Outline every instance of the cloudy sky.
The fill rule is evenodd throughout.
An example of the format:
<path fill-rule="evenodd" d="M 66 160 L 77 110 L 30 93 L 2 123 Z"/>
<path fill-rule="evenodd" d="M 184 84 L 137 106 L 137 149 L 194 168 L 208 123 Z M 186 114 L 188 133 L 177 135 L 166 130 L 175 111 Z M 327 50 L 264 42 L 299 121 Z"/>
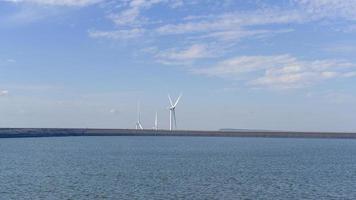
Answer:
<path fill-rule="evenodd" d="M 168 93 L 175 97 L 182 91 L 184 96 L 177 108 L 177 122 L 180 129 L 248 128 L 253 129 L 331 131 L 356 131 L 356 0 L 350 0 L 203 0 L 0 0 L 0 127 L 68 127 L 131 128 L 135 126 L 137 101 L 141 102 L 143 127 L 152 128 L 155 115 L 157 110 L 161 128 L 168 128 Z"/>

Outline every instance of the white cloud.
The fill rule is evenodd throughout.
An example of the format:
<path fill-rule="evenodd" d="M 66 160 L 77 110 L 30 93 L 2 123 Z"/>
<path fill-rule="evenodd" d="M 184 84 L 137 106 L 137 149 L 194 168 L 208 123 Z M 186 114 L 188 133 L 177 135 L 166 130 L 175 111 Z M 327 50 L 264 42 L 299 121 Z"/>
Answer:
<path fill-rule="evenodd" d="M 8 64 L 12 64 L 17 62 L 17 60 L 12 58 L 10 58 L 4 59 L 0 58 L 0 64 L 4 64 L 2 63 Z"/>
<path fill-rule="evenodd" d="M 6 60 L 8 61 L 6 62 L 11 63 L 15 63 L 17 61 L 14 59 L 10 58 Z"/>
<path fill-rule="evenodd" d="M 24 7 L 20 7 L 18 11 L 10 14 L 6 16 L 4 16 L 0 19 L 0 23 L 8 26 L 12 26 L 21 24 L 25 24 L 34 22 L 48 17 L 53 15 L 53 13 L 46 9 L 40 9 L 36 7 L 28 6 L 22 6 Z"/>
<path fill-rule="evenodd" d="M 191 16 L 180 23 L 176 24 L 166 24 L 157 28 L 156 32 L 161 35 L 180 35 L 184 34 L 193 35 L 199 39 L 211 39 L 226 42 L 238 42 L 240 39 L 255 36 L 261 36 L 289 32 L 293 29 L 267 29 L 264 27 L 259 27 L 265 25 L 295 23 L 301 23 L 307 21 L 308 17 L 301 14 L 299 10 L 264 9 L 266 10 L 257 10 L 253 11 L 224 13 L 219 15 L 203 16 Z"/>
<path fill-rule="evenodd" d="M 77 7 L 75 8 L 82 7 L 91 5 L 104 1 L 102 0 L 2 0 L 11 3 L 18 4 L 15 12 L 4 15 L 0 18 L 0 24 L 5 25 L 10 27 L 20 25 L 32 23 L 54 17 L 59 15 L 63 15 L 68 8 Z"/>
<path fill-rule="evenodd" d="M 354 55 L 355 52 L 356 54 L 356 43 L 352 41 L 350 42 L 345 43 L 340 43 L 328 45 L 323 48 L 323 51 L 330 53 L 336 54 L 340 54 L 347 55 L 347 54 Z"/>
<path fill-rule="evenodd" d="M 304 9 L 307 13 L 311 15 L 315 18 L 344 18 L 350 20 L 356 20 L 356 1 L 354 0 L 295 0 L 296 3 Z"/>
<path fill-rule="evenodd" d="M 216 48 L 225 45 L 227 49 L 233 47 L 244 38 L 259 38 L 267 36 L 273 36 L 277 34 L 282 34 L 294 31 L 294 27 L 277 26 L 271 27 L 268 25 L 294 25 L 320 21 L 324 19 L 352 19 L 354 15 L 350 10 L 355 7 L 355 0 L 317 0 L 313 1 L 303 0 L 293 0 L 289 7 L 280 7 L 266 6 L 246 11 L 237 10 L 233 12 L 223 12 L 205 15 L 187 16 L 180 20 L 155 19 L 151 17 L 146 16 L 143 11 L 147 10 L 158 4 L 163 4 L 171 8 L 185 6 L 189 3 L 180 0 L 126 0 L 119 3 L 120 12 L 115 11 L 108 16 L 113 21 L 118 31 L 101 31 L 91 32 L 90 35 L 95 38 L 104 37 L 114 39 L 123 39 L 143 36 L 155 40 L 159 40 L 164 36 L 180 36 L 183 38 L 175 43 L 178 45 L 172 45 L 171 50 L 165 52 L 161 52 L 158 57 L 167 59 L 161 59 L 162 63 L 167 63 L 171 64 L 174 60 L 183 60 L 181 59 L 173 59 L 173 57 L 185 57 L 185 50 L 177 50 L 177 46 L 181 46 L 183 42 L 191 44 L 203 44 L 209 48 Z M 130 33 L 128 37 L 124 36 L 126 32 Z M 339 9 L 342 14 L 335 12 Z M 141 30 L 138 35 L 137 29 Z"/>
<path fill-rule="evenodd" d="M 9 90 L 0 90 L 0 96 L 7 96 L 9 92 L 7 91 Z"/>
<path fill-rule="evenodd" d="M 58 86 L 52 85 L 26 85 L 16 84 L 14 85 L 8 85 L 5 87 L 11 89 L 9 90 L 14 90 L 24 92 L 24 91 L 29 92 L 27 91 L 34 92 L 46 92 L 59 90 L 64 88 Z"/>
<path fill-rule="evenodd" d="M 144 34 L 144 30 L 139 28 L 135 28 L 131 29 L 125 30 L 105 31 L 89 31 L 89 36 L 93 38 L 103 38 L 120 40 L 124 40 L 136 38 L 141 36 Z"/>
<path fill-rule="evenodd" d="M 127 4 L 126 8 L 119 13 L 117 14 L 111 14 L 108 18 L 112 19 L 115 24 L 119 26 L 138 26 L 144 22 L 142 21 L 146 21 L 141 15 L 141 10 L 145 9 L 149 9 L 152 5 L 157 4 L 163 2 L 163 0 L 129 0 Z"/>
<path fill-rule="evenodd" d="M 32 3 L 40 5 L 44 5 L 61 6 L 85 6 L 97 3 L 103 1 L 101 0 L 4 0 L 4 1 L 16 3 Z"/>
<path fill-rule="evenodd" d="M 351 71 L 353 72 L 348 72 L 343 74 L 343 76 L 349 78 L 356 77 L 356 71 Z"/>
<path fill-rule="evenodd" d="M 255 30 L 249 29 L 251 30 L 245 29 L 236 30 L 238 29 L 234 30 L 226 30 L 203 34 L 203 35 L 199 37 L 194 37 L 197 38 L 206 39 L 213 38 L 215 42 L 215 40 L 217 40 L 228 43 L 235 42 L 235 43 L 240 41 L 241 39 L 251 37 L 259 37 L 272 36 L 276 34 L 285 33 L 293 31 L 292 29 L 271 30 L 265 29 Z"/>
<path fill-rule="evenodd" d="M 180 7 L 184 5 L 184 1 L 182 0 L 171 0 L 171 2 L 170 6 L 173 8 L 175 8 Z"/>
<path fill-rule="evenodd" d="M 164 0 L 125 0 L 127 1 L 120 2 L 118 7 L 123 8 L 119 13 L 113 13 L 109 14 L 108 18 L 111 19 L 118 28 L 118 30 L 110 31 L 89 31 L 90 36 L 96 38 L 103 37 L 113 39 L 120 39 L 118 40 L 126 39 L 130 39 L 141 36 L 145 33 L 149 32 L 142 26 L 150 21 L 141 15 L 141 11 L 149 8 L 154 5 L 166 1 Z"/>
<path fill-rule="evenodd" d="M 307 19 L 296 10 L 291 10 L 285 11 L 278 9 L 267 9 L 265 10 L 260 10 L 245 12 L 237 12 L 225 13 L 218 15 L 214 15 L 206 17 L 201 17 L 197 16 L 193 18 L 191 17 L 192 20 L 186 20 L 187 22 L 176 24 L 168 24 L 160 27 L 156 30 L 162 34 L 181 34 L 188 33 L 211 32 L 220 31 L 235 30 L 245 30 L 241 27 L 252 26 L 270 24 L 281 24 L 293 22 L 301 22 Z M 194 19 L 201 19 L 197 20 Z"/>
<path fill-rule="evenodd" d="M 120 110 L 113 108 L 109 110 L 109 113 L 114 114 L 119 114 L 120 112 Z"/>
<path fill-rule="evenodd" d="M 127 10 L 126 10 L 120 13 L 121 14 L 116 14 L 110 15 L 110 17 L 114 22 L 117 25 L 128 25 L 128 24 L 132 25 L 138 23 L 137 17 L 138 18 L 140 14 L 140 10 L 137 8 L 132 8 Z"/>
<path fill-rule="evenodd" d="M 186 4 L 181 0 L 124 0 L 122 1 L 113 1 L 116 8 L 111 10 L 108 17 L 114 23 L 115 27 L 113 31 L 97 30 L 88 31 L 91 38 L 105 38 L 117 40 L 128 40 L 145 36 L 145 38 L 160 40 L 162 36 L 183 36 L 178 40 L 162 50 L 157 45 L 157 50 L 151 53 L 155 59 L 164 64 L 185 64 L 206 58 L 218 57 L 216 52 L 226 52 L 225 50 L 234 46 L 242 39 L 252 37 L 261 37 L 293 31 L 293 28 L 284 28 L 287 26 L 268 26 L 273 25 L 301 24 L 321 21 L 325 19 L 337 19 L 356 20 L 356 0 L 293 0 L 292 6 L 284 8 L 274 6 L 253 9 L 246 11 L 222 12 L 216 14 L 189 16 L 181 20 L 174 19 L 174 22 L 163 19 L 155 19 L 160 21 L 155 23 L 153 19 L 144 15 L 145 11 L 158 4 L 163 4 L 171 8 L 180 7 Z M 276 56 L 241 56 L 223 61 L 210 68 L 195 70 L 196 73 L 214 76 L 243 80 L 247 85 L 257 87 L 299 88 L 325 80 L 340 78 L 355 77 L 355 72 L 346 69 L 354 64 L 338 60 L 319 60 L 311 61 L 298 59 L 289 55 L 278 55 Z M 88 5 L 100 2 L 100 0 L 21 0 L 6 0 L 13 2 L 30 2 L 45 5 L 80 6 Z M 185 48 L 181 48 L 182 44 L 190 44 Z M 220 48 L 225 51 L 215 51 Z"/>
<path fill-rule="evenodd" d="M 156 30 L 159 34 L 164 35 L 197 34 L 204 38 L 211 38 L 226 41 L 234 41 L 243 38 L 258 35 L 264 35 L 272 33 L 279 33 L 290 32 L 292 29 L 285 30 L 276 28 L 272 30 L 262 28 L 263 25 L 269 25 L 298 24 L 319 21 L 325 19 L 337 19 L 341 18 L 349 20 L 356 20 L 356 0 L 295 0 L 296 4 L 294 8 L 269 8 L 259 9 L 248 11 L 240 11 L 204 16 L 187 16 L 184 21 L 174 24 L 166 24 L 159 27 Z"/>
<path fill-rule="evenodd" d="M 250 87 L 275 88 L 279 89 L 300 88 L 309 86 L 316 83 L 331 79 L 352 77 L 355 76 L 355 72 L 353 71 L 356 65 L 342 60 L 316 60 L 312 61 L 304 60 L 299 60 L 296 58 L 289 55 L 278 55 L 276 56 L 242 56 L 229 59 L 221 62 L 215 66 L 210 68 L 196 69 L 193 70 L 194 73 L 225 78 L 242 81 L 245 84 Z"/>
<path fill-rule="evenodd" d="M 203 58 L 211 57 L 214 55 L 208 50 L 207 46 L 200 44 L 195 44 L 185 49 L 178 51 L 176 49 L 172 49 L 158 53 L 156 56 L 157 58 L 169 61 L 186 61 L 198 59 Z"/>

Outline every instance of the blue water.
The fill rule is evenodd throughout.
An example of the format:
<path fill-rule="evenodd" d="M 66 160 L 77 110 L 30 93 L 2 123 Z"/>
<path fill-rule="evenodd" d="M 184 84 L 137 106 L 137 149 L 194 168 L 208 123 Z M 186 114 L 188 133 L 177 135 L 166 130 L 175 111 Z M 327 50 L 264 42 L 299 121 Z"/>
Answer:
<path fill-rule="evenodd" d="M 0 199 L 140 199 L 322 199 L 356 199 L 356 140 L 324 139 L 288 139 L 242 138 L 176 137 L 67 137 L 63 138 L 44 138 L 0 139 Z"/>

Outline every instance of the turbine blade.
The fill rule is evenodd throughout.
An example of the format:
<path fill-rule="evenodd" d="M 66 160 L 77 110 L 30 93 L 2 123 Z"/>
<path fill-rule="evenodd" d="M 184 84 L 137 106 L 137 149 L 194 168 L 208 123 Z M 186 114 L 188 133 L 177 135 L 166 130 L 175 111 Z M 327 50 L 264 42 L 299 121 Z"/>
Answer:
<path fill-rule="evenodd" d="M 156 111 L 155 120 L 155 127 L 157 130 L 158 126 L 158 118 L 157 113 Z"/>
<path fill-rule="evenodd" d="M 173 107 L 177 107 L 176 106 L 181 98 L 182 96 L 182 94 L 180 94 Z"/>
<path fill-rule="evenodd" d="M 171 106 L 173 106 L 173 103 L 171 98 L 169 94 L 168 93 L 168 98 Z"/>
<path fill-rule="evenodd" d="M 140 120 L 140 103 L 138 100 L 137 107 L 137 116 L 139 122 Z"/>

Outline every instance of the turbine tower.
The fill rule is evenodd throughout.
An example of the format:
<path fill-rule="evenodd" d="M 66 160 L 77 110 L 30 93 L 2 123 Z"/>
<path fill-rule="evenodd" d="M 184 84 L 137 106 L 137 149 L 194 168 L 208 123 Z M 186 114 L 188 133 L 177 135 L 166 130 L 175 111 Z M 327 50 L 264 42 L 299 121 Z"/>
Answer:
<path fill-rule="evenodd" d="M 140 102 L 138 102 L 137 107 L 137 119 L 136 126 L 136 130 L 139 130 L 137 129 L 143 130 L 143 128 L 141 124 L 140 115 Z"/>
<path fill-rule="evenodd" d="M 154 126 L 153 129 L 156 130 L 158 130 L 158 116 L 156 111 Z"/>
<path fill-rule="evenodd" d="M 173 102 L 169 94 L 168 93 L 168 97 L 170 104 L 169 110 L 170 112 L 170 130 L 173 130 L 177 128 L 177 124 L 176 119 L 175 109 L 179 101 L 182 96 L 182 94 L 180 94 L 178 98 L 173 105 Z"/>

